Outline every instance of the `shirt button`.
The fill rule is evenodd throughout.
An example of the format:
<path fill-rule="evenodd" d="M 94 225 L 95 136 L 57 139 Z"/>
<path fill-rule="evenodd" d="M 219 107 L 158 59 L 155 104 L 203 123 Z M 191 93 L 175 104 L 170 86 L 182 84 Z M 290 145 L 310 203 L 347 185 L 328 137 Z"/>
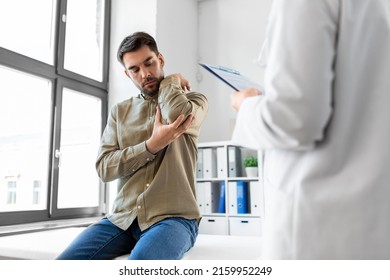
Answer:
<path fill-rule="evenodd" d="M 141 209 L 141 206 L 140 205 L 136 208 Z"/>
<path fill-rule="evenodd" d="M 146 183 L 146 187 L 149 187 L 150 186 L 149 182 L 147 185 Z"/>

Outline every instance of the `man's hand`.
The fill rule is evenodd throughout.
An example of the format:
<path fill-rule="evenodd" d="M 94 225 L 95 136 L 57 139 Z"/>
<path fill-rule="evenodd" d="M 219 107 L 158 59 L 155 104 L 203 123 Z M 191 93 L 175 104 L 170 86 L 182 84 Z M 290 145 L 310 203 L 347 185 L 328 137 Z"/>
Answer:
<path fill-rule="evenodd" d="M 159 106 L 157 108 L 152 136 L 146 141 L 146 146 L 149 152 L 155 154 L 164 148 L 184 133 L 189 127 L 194 119 L 194 117 L 191 113 L 184 122 L 184 115 L 179 115 L 175 121 L 171 124 L 166 125 L 162 124 L 161 119 L 161 112 Z"/>
<path fill-rule="evenodd" d="M 236 92 L 231 95 L 231 104 L 233 108 L 237 111 L 240 109 L 241 105 L 246 98 L 249 97 L 257 96 L 261 94 L 261 90 L 260 92 L 259 89 L 255 88 L 246 88 L 246 89 L 239 91 Z"/>
<path fill-rule="evenodd" d="M 187 90 L 188 92 L 191 88 L 191 86 L 189 82 L 184 76 L 179 73 L 175 73 L 177 74 L 172 74 L 167 77 L 174 76 L 178 78 L 179 78 L 182 89 L 185 91 Z"/>

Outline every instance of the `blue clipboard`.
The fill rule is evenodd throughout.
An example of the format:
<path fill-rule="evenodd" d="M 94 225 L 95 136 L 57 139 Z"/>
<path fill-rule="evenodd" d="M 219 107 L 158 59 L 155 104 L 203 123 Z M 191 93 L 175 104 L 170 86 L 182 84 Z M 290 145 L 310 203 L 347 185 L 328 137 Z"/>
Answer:
<path fill-rule="evenodd" d="M 200 67 L 201 66 L 217 77 L 230 87 L 237 91 L 239 91 L 246 88 L 252 87 L 257 88 L 263 91 L 263 89 L 262 85 L 252 81 L 248 78 L 242 75 L 241 75 L 239 71 L 233 69 L 220 66 L 215 66 L 203 63 L 199 63 Z"/>

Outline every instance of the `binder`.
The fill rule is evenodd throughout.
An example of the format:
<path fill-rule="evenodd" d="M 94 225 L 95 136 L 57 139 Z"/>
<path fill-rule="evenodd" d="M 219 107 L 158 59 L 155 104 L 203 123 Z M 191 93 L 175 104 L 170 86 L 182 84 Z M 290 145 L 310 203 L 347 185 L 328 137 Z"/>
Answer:
<path fill-rule="evenodd" d="M 197 168 L 196 177 L 200 179 L 203 178 L 203 149 L 198 149 L 198 155 L 197 164 Z"/>
<path fill-rule="evenodd" d="M 227 177 L 227 162 L 226 151 L 224 147 L 218 147 L 217 150 L 217 177 L 222 179 Z"/>
<path fill-rule="evenodd" d="M 218 213 L 225 213 L 226 211 L 225 203 L 226 195 L 225 196 L 226 190 L 225 183 L 223 180 L 220 185 L 219 198 L 219 202 Z"/>
<path fill-rule="evenodd" d="M 228 182 L 228 194 L 229 192 L 228 201 L 228 210 L 230 214 L 237 214 L 237 187 L 236 182 Z"/>
<path fill-rule="evenodd" d="M 205 212 L 205 188 L 204 183 L 200 182 L 196 183 L 196 197 L 200 213 L 200 214 L 204 214 Z"/>
<path fill-rule="evenodd" d="M 261 215 L 261 194 L 260 183 L 258 182 L 250 182 L 249 185 L 249 193 L 250 207 L 249 212 L 252 214 L 257 215 Z"/>
<path fill-rule="evenodd" d="M 240 177 L 242 176 L 241 159 L 241 151 L 238 147 L 230 146 L 228 148 L 228 165 L 229 171 L 228 173 L 229 177 Z"/>
<path fill-rule="evenodd" d="M 207 214 L 211 214 L 212 212 L 212 197 L 213 193 L 212 188 L 212 183 L 210 182 L 204 182 L 204 200 L 204 213 Z"/>
<path fill-rule="evenodd" d="M 216 166 L 216 150 L 211 148 L 204 148 L 203 151 L 203 178 L 205 179 L 216 178 L 217 173 Z"/>
<path fill-rule="evenodd" d="M 248 212 L 248 188 L 247 183 L 242 181 L 238 181 L 237 184 L 237 213 L 240 214 L 247 214 Z"/>
<path fill-rule="evenodd" d="M 220 194 L 220 183 L 218 182 L 215 182 L 211 183 L 211 212 L 214 213 L 219 213 Z"/>

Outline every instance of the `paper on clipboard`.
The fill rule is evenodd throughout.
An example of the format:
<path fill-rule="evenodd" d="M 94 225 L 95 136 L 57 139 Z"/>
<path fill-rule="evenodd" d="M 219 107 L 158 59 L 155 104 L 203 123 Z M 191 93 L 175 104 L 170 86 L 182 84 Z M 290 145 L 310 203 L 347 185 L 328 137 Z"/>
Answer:
<path fill-rule="evenodd" d="M 237 91 L 239 91 L 246 88 L 252 87 L 257 88 L 263 91 L 263 87 L 259 84 L 252 81 L 248 78 L 240 74 L 240 72 L 236 71 L 236 70 L 219 66 L 213 66 L 208 64 L 200 63 L 199 64 L 214 75 L 220 79 L 232 88 Z"/>

